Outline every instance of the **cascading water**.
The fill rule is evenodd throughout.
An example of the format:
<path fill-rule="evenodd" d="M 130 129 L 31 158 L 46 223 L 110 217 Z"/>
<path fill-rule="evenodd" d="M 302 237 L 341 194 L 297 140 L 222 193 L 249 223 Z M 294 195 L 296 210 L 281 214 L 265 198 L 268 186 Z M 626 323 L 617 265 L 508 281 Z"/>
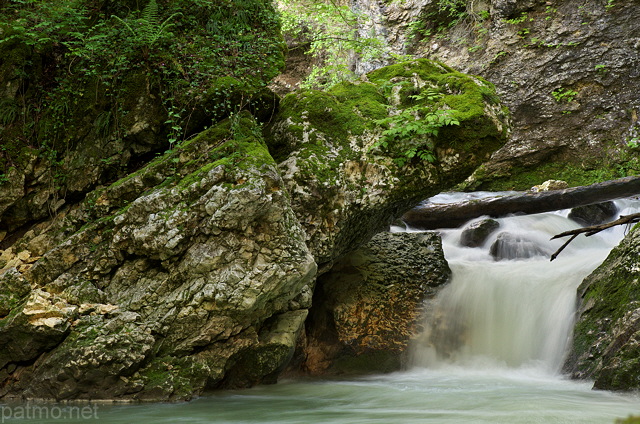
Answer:
<path fill-rule="evenodd" d="M 510 368 L 521 367 L 534 368 L 549 375 L 560 371 L 571 333 L 576 301 L 576 290 L 581 281 L 603 261 L 611 249 L 621 239 L 624 228 L 620 227 L 587 238 L 582 236 L 573 241 L 554 262 L 550 262 L 549 257 L 565 240 L 550 241 L 551 236 L 580 226 L 567 218 L 566 212 L 498 218 L 499 226 L 481 247 L 460 247 L 461 229 L 442 231 L 444 251 L 453 273 L 450 284 L 440 293 L 425 323 L 425 332 L 413 348 L 413 363 L 418 366 L 436 368 L 454 364 L 474 368 L 479 364 Z M 461 200 L 459 194 L 453 197 L 442 196 L 431 201 Z M 625 213 L 631 202 L 621 200 L 617 205 Z"/>

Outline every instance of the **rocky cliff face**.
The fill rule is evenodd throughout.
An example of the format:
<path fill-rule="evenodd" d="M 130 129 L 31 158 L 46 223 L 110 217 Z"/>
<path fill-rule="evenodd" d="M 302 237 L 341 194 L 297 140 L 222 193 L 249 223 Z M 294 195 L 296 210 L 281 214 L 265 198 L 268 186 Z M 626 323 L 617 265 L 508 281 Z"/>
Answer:
<path fill-rule="evenodd" d="M 131 176 L 90 194 L 85 202 L 35 229 L 3 253 L 3 257 L 16 256 L 6 263 L 0 278 L 3 296 L 9 296 L 0 324 L 3 379 L 2 395 L 61 399 L 132 398 L 185 398 L 212 384 L 246 385 L 266 380 L 287 362 L 309 307 L 316 265 L 305 244 L 304 232 L 296 218 L 275 163 L 270 156 L 250 115 L 239 117 L 232 133 L 229 122 L 204 132 L 174 153 L 166 154 Z M 235 366 L 243 370 L 242 376 L 227 372 Z M 32 264 L 22 264 L 26 256 Z"/>
<path fill-rule="evenodd" d="M 287 97 L 270 125 L 262 129 L 249 111 L 239 112 L 158 156 L 133 173 L 87 192 L 82 199 L 62 205 L 51 218 L 29 223 L 19 231 L 9 224 L 0 262 L 0 397 L 67 399 L 186 399 L 209 388 L 240 387 L 275 380 L 304 336 L 304 325 L 311 303 L 318 265 L 326 271 L 334 260 L 361 245 L 393 218 L 415 203 L 463 179 L 504 142 L 508 129 L 507 115 L 489 83 L 423 59 L 381 69 L 359 84 L 342 84 L 329 92 L 301 91 Z M 375 122 L 416 108 L 451 110 L 459 124 L 426 137 L 406 137 L 381 145 L 387 127 Z M 431 151 L 431 161 L 407 156 L 405 152 L 417 146 Z M 426 88 L 438 91 L 431 99 L 412 100 Z M 416 304 L 403 306 L 408 310 L 418 306 L 420 293 L 409 296 Z"/>
<path fill-rule="evenodd" d="M 419 331 L 419 322 L 428 307 L 428 302 L 447 281 L 451 273 L 443 252 L 440 237 L 435 233 L 386 233 L 378 233 L 365 245 L 337 261 L 331 271 L 319 277 L 309 320 L 306 325 L 307 333 L 307 345 L 303 350 L 302 369 L 312 374 L 382 372 L 399 369 L 405 358 L 406 350 L 410 340 L 415 340 Z"/>
<path fill-rule="evenodd" d="M 354 8 L 364 11 L 372 17 L 369 25 L 387 44 L 389 52 L 398 55 L 408 54 L 441 60 L 467 73 L 482 76 L 494 84 L 512 113 L 515 128 L 510 139 L 466 184 L 466 189 L 526 189 L 549 178 L 561 179 L 577 185 L 637 174 L 640 170 L 639 158 L 640 124 L 638 120 L 640 101 L 637 95 L 640 79 L 637 63 L 640 59 L 640 10 L 638 1 L 517 1 L 506 0 L 446 2 L 431 0 L 383 1 L 353 0 Z M 359 69 L 367 69 L 369 64 L 358 64 Z M 369 65 L 381 66 L 377 61 Z"/>
<path fill-rule="evenodd" d="M 640 230 L 636 227 L 610 254 L 603 264 L 584 280 L 578 290 L 580 303 L 573 341 L 573 348 L 564 369 L 576 378 L 594 380 L 594 388 L 606 390 L 638 390 L 640 386 Z"/>

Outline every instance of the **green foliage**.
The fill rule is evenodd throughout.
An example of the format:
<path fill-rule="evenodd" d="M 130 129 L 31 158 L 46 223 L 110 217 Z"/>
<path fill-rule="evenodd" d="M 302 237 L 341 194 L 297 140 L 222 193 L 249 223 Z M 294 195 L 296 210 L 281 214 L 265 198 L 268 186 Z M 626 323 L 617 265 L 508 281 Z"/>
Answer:
<path fill-rule="evenodd" d="M 508 19 L 503 19 L 503 21 L 509 24 L 516 25 L 520 24 L 528 20 L 533 22 L 534 18 L 529 18 L 527 12 L 522 12 L 520 16 L 516 18 Z"/>
<path fill-rule="evenodd" d="M 417 40 L 435 35 L 441 36 L 444 31 L 462 21 L 466 19 L 470 14 L 467 9 L 467 0 L 438 0 L 436 7 L 425 13 L 407 26 L 408 38 L 411 40 Z M 489 17 L 488 10 L 484 16 Z M 482 21 L 483 17 L 477 16 Z"/>
<path fill-rule="evenodd" d="M 300 40 L 308 40 L 308 50 L 305 52 L 315 60 L 310 74 L 302 84 L 303 88 L 328 88 L 342 81 L 348 81 L 358 78 L 353 70 L 354 56 L 363 61 L 382 58 L 386 53 L 383 40 L 373 34 L 362 34 L 360 29 L 370 23 L 370 19 L 366 14 L 354 11 L 349 6 L 339 5 L 334 1 L 327 1 L 307 2 L 299 0 L 278 0 L 278 5 L 280 13 L 283 33 L 290 38 Z"/>
<path fill-rule="evenodd" d="M 131 33 L 134 42 L 141 44 L 145 50 L 145 54 L 148 54 L 148 49 L 164 36 L 168 36 L 171 34 L 167 31 L 174 25 L 170 21 L 180 14 L 176 12 L 161 22 L 156 0 L 150 0 L 143 10 L 140 18 L 136 19 L 133 27 L 119 17 L 114 15 L 113 17 L 124 25 Z"/>
<path fill-rule="evenodd" d="M 608 70 L 606 65 L 602 64 L 598 64 L 593 68 L 601 75 L 605 75 L 609 70 Z"/>
<path fill-rule="evenodd" d="M 154 0 L 136 2 L 142 9 L 129 9 L 124 2 L 97 2 L 93 0 L 8 0 L 0 11 L 0 55 L 6 70 L 11 62 L 16 74 L 2 76 L 30 82 L 17 95 L 14 103 L 0 104 L 0 138 L 11 139 L 17 153 L 24 144 L 37 148 L 54 161 L 60 160 L 62 154 L 86 136 L 80 123 L 87 122 L 94 136 L 109 139 L 123 139 L 132 124 L 131 112 L 142 98 L 152 98 L 165 109 L 164 126 L 160 130 L 166 144 L 185 140 L 193 131 L 216 122 L 249 105 L 251 97 L 260 92 L 284 66 L 284 46 L 281 35 L 278 15 L 269 0 Z M 231 78 L 235 83 L 216 86 L 221 78 Z M 0 164 L 13 162 L 17 157 L 13 156 Z M 164 144 L 160 136 L 158 150 Z"/>
<path fill-rule="evenodd" d="M 438 103 L 444 96 L 433 88 L 425 88 L 419 94 L 407 96 L 413 101 L 418 103 L 400 111 L 396 114 L 376 121 L 376 123 L 384 128 L 380 140 L 373 145 L 371 149 L 388 149 L 390 144 L 402 141 L 405 147 L 400 156 L 393 158 L 398 166 L 403 166 L 414 157 L 433 163 L 437 160 L 433 151 L 434 147 L 433 138 L 438 136 L 439 129 L 448 125 L 459 125 L 459 121 L 452 116 L 456 111 L 438 109 Z"/>
<path fill-rule="evenodd" d="M 0 126 L 6 126 L 12 124 L 17 119 L 19 112 L 19 106 L 13 99 L 5 98 L 0 100 Z"/>
<path fill-rule="evenodd" d="M 561 88 L 556 90 L 555 89 L 552 93 L 553 98 L 558 102 L 558 103 L 563 102 L 569 103 L 573 101 L 578 92 L 575 91 L 570 89 Z"/>

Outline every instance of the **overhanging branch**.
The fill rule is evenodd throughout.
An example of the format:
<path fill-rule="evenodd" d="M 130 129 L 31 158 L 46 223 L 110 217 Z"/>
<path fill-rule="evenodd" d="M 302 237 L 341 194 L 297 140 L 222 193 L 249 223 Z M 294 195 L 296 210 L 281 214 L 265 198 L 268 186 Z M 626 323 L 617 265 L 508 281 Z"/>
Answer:
<path fill-rule="evenodd" d="M 551 240 L 571 235 L 572 237 L 566 242 L 551 256 L 550 260 L 553 261 L 565 248 L 572 241 L 580 234 L 584 234 L 588 237 L 614 226 L 629 224 L 640 222 L 640 213 L 622 216 L 617 220 L 604 224 L 586 227 L 568 231 L 558 234 L 551 238 Z"/>

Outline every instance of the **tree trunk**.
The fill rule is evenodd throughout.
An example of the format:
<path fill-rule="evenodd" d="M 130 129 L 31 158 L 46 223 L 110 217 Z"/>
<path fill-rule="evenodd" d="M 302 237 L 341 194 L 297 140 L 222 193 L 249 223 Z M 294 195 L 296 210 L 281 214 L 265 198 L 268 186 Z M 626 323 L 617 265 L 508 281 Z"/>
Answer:
<path fill-rule="evenodd" d="M 510 214 L 533 214 L 577 207 L 640 194 L 640 177 L 626 177 L 621 179 L 607 181 L 591 185 L 558 190 L 553 190 L 534 193 L 529 191 L 516 194 L 450 204 L 443 204 L 425 203 L 409 211 L 402 216 L 402 220 L 410 226 L 419 229 L 454 228 L 459 226 L 471 219 L 486 215 L 498 217 Z"/>

